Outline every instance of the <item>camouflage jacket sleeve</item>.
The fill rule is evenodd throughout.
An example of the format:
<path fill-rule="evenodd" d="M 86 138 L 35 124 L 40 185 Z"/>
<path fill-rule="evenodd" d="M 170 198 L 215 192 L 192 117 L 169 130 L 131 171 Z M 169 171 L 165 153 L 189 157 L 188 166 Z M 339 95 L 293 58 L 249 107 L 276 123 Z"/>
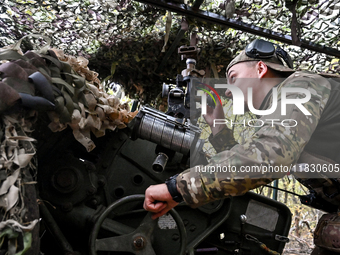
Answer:
<path fill-rule="evenodd" d="M 265 115 L 257 121 L 259 127 L 253 136 L 245 140 L 244 144 L 238 144 L 229 150 L 224 151 L 215 155 L 209 165 L 205 166 L 195 166 L 181 173 L 177 178 L 177 183 L 180 191 L 186 203 L 194 207 L 198 207 L 211 201 L 225 198 L 231 196 L 241 195 L 250 190 L 282 177 L 289 171 L 290 167 L 296 163 L 305 146 L 308 142 L 318 123 L 324 108 L 329 98 L 331 86 L 326 79 L 318 75 L 300 72 L 296 72 L 281 83 L 278 92 L 278 102 L 276 111 L 269 115 Z M 286 111 L 286 115 L 281 115 L 281 94 L 282 88 L 302 88 L 306 89 L 310 92 L 311 96 L 310 100 L 302 105 L 312 114 L 307 116 L 294 104 L 287 104 Z M 291 92 L 286 95 L 286 99 L 296 99 L 305 97 L 305 93 Z"/>
<path fill-rule="evenodd" d="M 214 148 L 217 152 L 220 152 L 224 150 L 228 150 L 230 149 L 237 144 L 237 143 L 233 135 L 233 133 L 226 125 L 222 130 L 213 136 L 212 133 L 209 137 L 209 141 Z"/>

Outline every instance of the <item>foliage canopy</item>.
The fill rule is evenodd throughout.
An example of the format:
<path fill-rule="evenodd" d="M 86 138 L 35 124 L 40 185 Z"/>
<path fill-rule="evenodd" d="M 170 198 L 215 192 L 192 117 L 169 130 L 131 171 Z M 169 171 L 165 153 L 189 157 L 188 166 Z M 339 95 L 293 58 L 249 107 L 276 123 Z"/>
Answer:
<path fill-rule="evenodd" d="M 176 48 L 182 45 L 189 45 L 193 32 L 197 32 L 197 46 L 201 48 L 197 68 L 205 70 L 208 77 L 218 76 L 223 77 L 225 74 L 224 70 L 231 58 L 251 40 L 257 37 L 249 33 L 181 16 L 137 1 L 127 0 L 89 0 L 85 1 L 75 0 L 0 0 L 0 46 L 11 44 L 23 36 L 30 33 L 46 35 L 53 39 L 52 46 L 57 47 L 72 55 L 84 56 L 90 60 L 90 68 L 98 72 L 101 78 L 107 78 L 108 82 L 116 82 L 122 84 L 131 97 L 138 97 L 147 102 L 154 99 L 161 92 L 161 82 L 170 82 L 185 68 L 185 64 L 174 50 L 169 59 L 159 68 L 167 52 L 176 39 L 179 29 L 186 27 L 184 35 L 177 43 Z M 338 60 L 331 56 L 315 52 L 298 47 L 301 39 L 339 50 L 339 1 L 299 0 L 225 0 L 206 0 L 201 4 L 200 9 L 283 34 L 291 35 L 294 46 L 282 44 L 285 49 L 290 51 L 297 68 L 318 71 L 337 71 Z M 182 3 L 190 6 L 194 5 L 194 0 L 188 0 Z"/>

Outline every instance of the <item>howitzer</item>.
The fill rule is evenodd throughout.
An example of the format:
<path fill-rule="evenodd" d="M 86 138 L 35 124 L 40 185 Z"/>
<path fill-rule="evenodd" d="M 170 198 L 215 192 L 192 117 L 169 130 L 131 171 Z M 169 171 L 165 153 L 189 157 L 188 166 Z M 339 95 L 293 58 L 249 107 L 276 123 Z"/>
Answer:
<path fill-rule="evenodd" d="M 203 141 L 199 139 L 200 130 L 189 115 L 191 99 L 188 92 L 191 88 L 190 80 L 200 78 L 195 68 L 191 54 L 185 70 L 178 78 L 176 85 L 165 85 L 163 91 L 167 94 L 169 107 L 166 113 L 145 106 L 141 108 L 137 117 L 127 128 L 110 130 L 103 136 L 91 137 L 96 147 L 86 147 L 74 138 L 78 129 L 65 128 L 59 132 L 52 132 L 48 126 L 50 119 L 49 113 L 41 112 L 32 135 L 37 141 L 36 150 L 37 173 L 33 176 L 37 182 L 37 194 L 26 189 L 30 195 L 25 201 L 25 205 L 34 208 L 39 200 L 39 212 L 32 209 L 27 210 L 34 216 L 42 219 L 33 232 L 33 243 L 30 254 L 103 254 L 154 254 L 160 255 L 189 254 L 268 254 L 259 244 L 264 244 L 272 251 L 283 252 L 290 226 L 291 214 L 288 208 L 283 204 L 260 195 L 250 192 L 243 196 L 212 202 L 194 210 L 182 203 L 168 214 L 152 221 L 150 215 L 142 209 L 143 195 L 148 186 L 163 182 L 170 177 L 189 167 L 190 157 L 195 157 L 198 165 L 207 161 L 202 150 Z M 64 107 L 59 101 L 57 106 L 61 113 L 67 113 L 72 104 L 65 89 L 54 88 L 54 92 L 58 95 L 58 100 L 67 100 Z M 32 172 L 24 171 L 24 183 L 32 183 Z M 58 62 L 50 56 L 46 56 L 54 71 Z M 69 116 L 65 114 L 63 119 L 73 121 L 78 115 Z M 84 95 L 78 91 L 76 100 L 83 101 Z M 182 48 L 182 53 L 188 54 L 189 49 Z M 91 97 L 97 93 L 91 92 L 85 97 Z M 75 114 L 82 108 L 78 106 L 74 110 Z M 117 113 L 113 110 L 109 113 L 112 117 Z M 74 91 L 58 79 L 61 84 Z"/>
<path fill-rule="evenodd" d="M 137 254 L 210 254 L 254 254 L 267 254 L 256 243 L 243 237 L 246 233 L 264 242 L 271 250 L 282 251 L 285 244 L 290 225 L 291 215 L 289 209 L 284 205 L 278 202 L 253 193 L 248 193 L 244 196 L 217 201 L 196 209 L 192 209 L 182 203 L 169 214 L 154 221 L 141 209 L 144 191 L 150 185 L 160 183 L 189 166 L 189 158 L 194 156 L 200 164 L 207 162 L 202 149 L 203 141 L 199 139 L 200 129 L 190 119 L 190 98 L 191 80 L 200 78 L 190 75 L 195 68 L 191 58 L 187 63 L 186 76 L 177 75 L 177 85 L 163 85 L 163 94 L 168 96 L 168 111 L 164 113 L 149 107 L 143 106 L 129 128 L 108 133 L 105 137 L 95 139 L 96 149 L 88 153 L 73 139 L 60 139 L 55 134 L 39 155 L 41 172 L 39 184 L 41 197 L 54 205 L 57 209 L 53 209 L 47 204 L 48 212 L 59 227 L 68 244 L 63 247 L 64 253 L 67 247 L 84 254 L 100 254 L 105 251 L 115 254 L 126 252 Z M 47 242 L 52 246 L 57 245 L 50 236 Z M 66 130 L 61 136 L 72 136 Z M 262 221 L 264 212 L 267 221 Z M 46 246 L 44 251 L 51 251 Z M 54 236 L 61 232 L 54 232 Z M 89 246 L 83 244 L 87 242 Z"/>

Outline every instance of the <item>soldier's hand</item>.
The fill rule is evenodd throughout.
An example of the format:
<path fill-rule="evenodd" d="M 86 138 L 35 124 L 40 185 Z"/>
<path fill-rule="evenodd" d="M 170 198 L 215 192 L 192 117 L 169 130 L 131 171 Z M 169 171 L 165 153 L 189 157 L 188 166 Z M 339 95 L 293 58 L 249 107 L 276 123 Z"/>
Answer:
<path fill-rule="evenodd" d="M 153 212 L 152 219 L 155 219 L 165 214 L 166 213 L 178 204 L 178 203 L 173 200 L 170 194 L 166 185 L 167 184 L 161 184 L 157 185 L 151 185 L 145 192 L 144 209 L 148 211 Z"/>
<path fill-rule="evenodd" d="M 213 135 L 217 134 L 220 130 L 222 130 L 225 125 L 223 124 L 219 124 L 214 126 L 214 120 L 217 119 L 225 119 L 225 115 L 222 106 L 218 100 L 216 100 L 216 106 L 217 107 L 213 108 L 207 105 L 207 114 L 203 115 L 203 116 L 207 123 L 210 127 Z"/>

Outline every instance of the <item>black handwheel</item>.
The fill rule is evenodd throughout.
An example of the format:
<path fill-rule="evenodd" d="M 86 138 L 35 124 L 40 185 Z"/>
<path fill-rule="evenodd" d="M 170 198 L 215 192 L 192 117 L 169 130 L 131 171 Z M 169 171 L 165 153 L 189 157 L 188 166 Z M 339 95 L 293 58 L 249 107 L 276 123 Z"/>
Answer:
<path fill-rule="evenodd" d="M 90 247 L 90 255 L 96 255 L 98 251 L 112 251 L 129 252 L 140 255 L 156 255 L 151 242 L 151 237 L 158 220 L 152 220 L 150 212 L 147 214 L 139 226 L 132 233 L 107 238 L 97 239 L 99 231 L 104 221 L 113 210 L 127 203 L 138 201 L 143 201 L 145 197 L 144 195 L 131 195 L 118 200 L 110 205 L 99 217 L 92 230 L 89 243 Z M 186 244 L 187 240 L 185 227 L 183 222 L 178 213 L 173 209 L 168 211 L 175 221 L 180 235 L 180 251 L 179 255 L 184 255 L 186 250 Z"/>

